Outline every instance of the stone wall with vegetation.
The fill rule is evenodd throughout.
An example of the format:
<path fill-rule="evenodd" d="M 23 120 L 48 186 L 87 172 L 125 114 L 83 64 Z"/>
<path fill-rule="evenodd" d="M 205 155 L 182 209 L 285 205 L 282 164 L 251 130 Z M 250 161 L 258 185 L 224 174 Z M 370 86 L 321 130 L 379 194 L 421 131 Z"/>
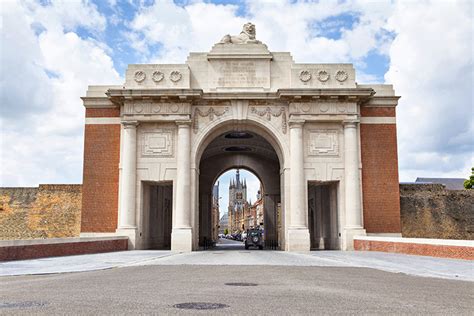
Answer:
<path fill-rule="evenodd" d="M 474 190 L 446 190 L 442 184 L 400 184 L 400 201 L 402 233 L 402 237 L 425 238 L 458 239 L 463 239 L 474 240 Z"/>
<path fill-rule="evenodd" d="M 44 238 L 74 237 L 78 237 L 80 233 L 81 213 L 81 207 L 82 185 L 41 185 L 37 188 L 0 188 L 0 239 L 21 239 Z"/>

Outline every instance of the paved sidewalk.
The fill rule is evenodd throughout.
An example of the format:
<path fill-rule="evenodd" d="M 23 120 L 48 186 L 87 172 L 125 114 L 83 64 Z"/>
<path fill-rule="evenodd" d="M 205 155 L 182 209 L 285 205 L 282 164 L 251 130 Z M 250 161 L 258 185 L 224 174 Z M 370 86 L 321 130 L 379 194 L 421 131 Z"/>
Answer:
<path fill-rule="evenodd" d="M 242 266 L 251 265 L 266 266 L 287 266 L 346 267 L 362 267 L 397 273 L 402 273 L 410 275 L 468 281 L 474 281 L 474 261 L 415 256 L 398 254 L 371 252 L 358 252 L 324 251 L 297 253 L 278 251 L 238 250 L 228 251 L 222 251 L 218 248 L 214 250 L 185 253 L 176 253 L 169 251 L 155 251 L 149 250 L 120 252 L 29 260 L 4 262 L 0 264 L 0 276 L 5 276 L 78 272 L 137 266 L 168 265 L 210 265 L 223 266 L 227 265 Z"/>

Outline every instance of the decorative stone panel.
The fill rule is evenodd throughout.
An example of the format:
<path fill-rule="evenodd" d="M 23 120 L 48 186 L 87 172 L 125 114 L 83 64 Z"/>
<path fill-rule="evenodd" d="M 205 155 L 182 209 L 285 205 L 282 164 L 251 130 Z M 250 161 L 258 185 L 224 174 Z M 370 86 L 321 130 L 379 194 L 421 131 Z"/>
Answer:
<path fill-rule="evenodd" d="M 152 131 L 144 131 L 142 135 L 142 156 L 146 157 L 151 156 L 172 157 L 174 152 L 173 149 L 173 131 L 166 129 L 157 129 Z"/>
<path fill-rule="evenodd" d="M 189 66 L 185 64 L 135 64 L 127 66 L 125 88 L 177 88 L 181 89 L 186 88 L 190 88 L 190 73 Z"/>
<path fill-rule="evenodd" d="M 268 120 L 266 121 L 271 121 L 277 118 L 281 118 L 281 123 L 280 127 L 283 134 L 286 134 L 288 126 L 287 119 L 287 111 L 285 106 L 276 106 L 278 107 L 272 106 L 250 106 L 250 114 Z"/>
<path fill-rule="evenodd" d="M 125 103 L 123 109 L 123 115 L 148 115 L 152 114 L 159 115 L 186 114 L 190 114 L 190 110 L 191 106 L 189 103 L 161 103 L 149 101 L 129 101 Z"/>
<path fill-rule="evenodd" d="M 326 129 L 324 130 L 313 130 L 309 131 L 308 148 L 308 154 L 312 156 L 339 156 L 339 143 L 338 139 L 339 135 L 337 130 Z"/>
<path fill-rule="evenodd" d="M 220 106 L 214 107 L 208 107 L 204 106 L 202 107 L 196 107 L 194 108 L 193 119 L 193 129 L 194 133 L 198 133 L 200 126 L 200 122 L 203 118 L 207 118 L 207 122 L 211 122 L 215 119 L 231 113 L 230 111 L 230 107 L 229 106 L 223 107 L 218 107 Z"/>
<path fill-rule="evenodd" d="M 321 102 L 296 102 L 290 103 L 290 114 L 303 114 L 332 115 L 339 114 L 343 115 L 348 114 L 357 114 L 357 104 L 354 102 L 327 102 L 323 101 Z"/>
<path fill-rule="evenodd" d="M 356 87 L 355 76 L 355 70 L 351 64 L 300 64 L 294 63 L 291 68 L 291 88 L 354 88 Z"/>

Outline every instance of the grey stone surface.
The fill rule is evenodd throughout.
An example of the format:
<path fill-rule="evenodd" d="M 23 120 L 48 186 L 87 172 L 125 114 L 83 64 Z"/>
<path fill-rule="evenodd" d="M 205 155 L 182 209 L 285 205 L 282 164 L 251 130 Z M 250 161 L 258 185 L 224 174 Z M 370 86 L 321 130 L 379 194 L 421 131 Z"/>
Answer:
<path fill-rule="evenodd" d="M 184 253 L 178 253 L 167 251 L 133 251 L 86 255 L 6 262 L 0 263 L 0 276 L 6 276 L 36 274 L 49 274 L 69 272 L 78 272 L 137 266 L 193 265 L 214 266 L 251 266 L 322 267 L 338 267 L 367 268 L 396 273 L 401 273 L 418 276 L 470 281 L 474 281 L 474 263 L 471 261 L 375 252 L 359 252 L 327 251 L 296 253 L 273 251 L 245 250 L 241 242 L 230 242 L 208 251 Z"/>
<path fill-rule="evenodd" d="M 423 278 L 391 273 L 364 268 L 338 267 L 238 266 L 205 266 L 195 265 L 183 266 L 177 265 L 169 266 L 153 265 L 109 270 L 54 275 L 7 277 L 1 278 L 0 295 L 2 299 L 0 310 L 1 315 L 29 315 L 33 314 L 54 315 L 148 315 L 191 314 L 214 315 L 316 315 L 353 314 L 376 315 L 389 314 L 472 315 L 474 283 L 431 278 Z M 229 307 L 215 310 L 181 310 L 173 306 L 185 303 L 225 304 Z M 246 282 L 259 284 L 251 287 L 225 286 L 225 283 Z"/>

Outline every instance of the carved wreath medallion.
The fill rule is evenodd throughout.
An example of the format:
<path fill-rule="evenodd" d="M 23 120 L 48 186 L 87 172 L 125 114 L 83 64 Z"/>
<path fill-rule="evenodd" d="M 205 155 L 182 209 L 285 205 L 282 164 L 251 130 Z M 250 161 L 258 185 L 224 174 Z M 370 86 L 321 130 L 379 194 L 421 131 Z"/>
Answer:
<path fill-rule="evenodd" d="M 163 80 L 164 78 L 164 74 L 162 72 L 158 71 L 154 71 L 152 75 L 152 80 L 157 83 Z"/>
<path fill-rule="evenodd" d="M 302 70 L 299 75 L 300 80 L 303 82 L 308 82 L 311 78 L 312 77 L 310 72 L 307 70 Z"/>
<path fill-rule="evenodd" d="M 170 74 L 170 80 L 173 82 L 177 82 L 182 79 L 182 74 L 178 71 L 172 71 Z"/>
<path fill-rule="evenodd" d="M 145 72 L 144 72 L 140 70 L 138 71 L 136 71 L 134 75 L 134 80 L 139 83 L 144 81 L 146 77 L 146 76 Z"/>
<path fill-rule="evenodd" d="M 337 71 L 335 75 L 335 79 L 340 82 L 341 82 L 345 81 L 348 77 L 348 74 L 344 71 L 341 70 Z"/>
<path fill-rule="evenodd" d="M 329 73 L 327 71 L 323 70 L 322 70 L 318 72 L 318 80 L 322 82 L 326 82 L 330 77 Z"/>

